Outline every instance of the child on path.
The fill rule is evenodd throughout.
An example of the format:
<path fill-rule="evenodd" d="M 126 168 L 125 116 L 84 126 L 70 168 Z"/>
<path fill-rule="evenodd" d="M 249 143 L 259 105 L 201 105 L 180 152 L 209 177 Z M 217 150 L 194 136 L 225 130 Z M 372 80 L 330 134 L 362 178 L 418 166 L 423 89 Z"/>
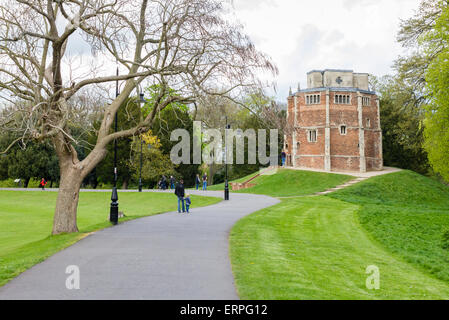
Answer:
<path fill-rule="evenodd" d="M 189 210 L 191 203 L 190 195 L 188 193 L 185 197 L 186 210 L 188 214 L 189 212 Z"/>

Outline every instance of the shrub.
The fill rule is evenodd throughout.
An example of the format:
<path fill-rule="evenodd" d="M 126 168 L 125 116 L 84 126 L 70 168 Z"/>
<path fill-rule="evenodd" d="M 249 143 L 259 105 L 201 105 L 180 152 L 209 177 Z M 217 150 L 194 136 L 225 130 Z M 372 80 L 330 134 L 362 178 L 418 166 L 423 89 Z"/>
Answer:
<path fill-rule="evenodd" d="M 8 179 L 6 180 L 0 181 L 0 187 L 3 188 L 13 188 L 18 187 L 18 184 L 13 181 L 16 179 Z"/>

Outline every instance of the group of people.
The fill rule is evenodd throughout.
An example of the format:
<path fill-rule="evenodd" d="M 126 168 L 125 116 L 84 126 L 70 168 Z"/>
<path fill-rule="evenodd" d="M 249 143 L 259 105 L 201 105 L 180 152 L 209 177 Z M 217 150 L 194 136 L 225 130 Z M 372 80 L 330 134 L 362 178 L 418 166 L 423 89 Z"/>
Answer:
<path fill-rule="evenodd" d="M 181 213 L 185 213 L 189 214 L 190 213 L 190 209 L 191 203 L 190 195 L 185 193 L 184 181 L 181 179 L 179 183 L 177 185 L 175 189 L 175 194 L 178 198 L 178 212 Z"/>
<path fill-rule="evenodd" d="M 201 179 L 199 174 L 196 175 L 196 181 L 195 179 L 196 186 L 196 190 L 199 190 L 199 187 L 201 184 L 202 181 L 202 189 L 203 191 L 207 191 L 208 182 L 208 178 L 206 173 L 204 173 Z"/>
<path fill-rule="evenodd" d="M 176 181 L 174 177 L 172 176 L 171 175 L 168 181 L 164 174 L 162 177 L 159 181 L 158 184 L 158 188 L 163 190 L 167 190 L 169 188 L 172 190 L 176 189 L 175 188 Z"/>
<path fill-rule="evenodd" d="M 185 188 L 183 179 L 181 179 L 175 188 L 175 179 L 171 175 L 170 182 L 171 189 L 175 189 L 175 194 L 178 199 L 178 213 L 190 213 L 190 209 L 191 203 L 190 195 L 185 193 Z M 199 190 L 200 185 L 202 182 L 202 190 L 207 192 L 207 188 L 208 178 L 206 172 L 201 178 L 199 174 L 196 175 L 195 182 L 196 186 L 196 190 Z M 165 178 L 163 177 L 161 181 Z"/>

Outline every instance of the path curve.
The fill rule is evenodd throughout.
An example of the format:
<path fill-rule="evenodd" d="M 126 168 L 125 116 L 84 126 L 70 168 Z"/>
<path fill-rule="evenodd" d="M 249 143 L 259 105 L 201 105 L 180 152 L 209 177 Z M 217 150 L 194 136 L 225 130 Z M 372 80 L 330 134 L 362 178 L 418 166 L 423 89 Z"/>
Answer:
<path fill-rule="evenodd" d="M 229 255 L 229 233 L 234 224 L 242 218 L 252 213 L 279 203 L 278 199 L 265 196 L 244 194 L 231 194 L 231 200 L 207 207 L 193 209 L 191 215 L 181 215 L 173 212 L 130 221 L 95 233 L 28 270 L 4 286 L 0 288 L 0 299 L 24 299 L 57 300 L 64 299 L 75 300 L 82 299 L 127 300 L 131 299 L 166 300 L 233 300 L 238 299 L 234 284 Z M 66 268 L 72 265 L 78 266 L 80 271 L 80 290 L 67 290 L 66 285 Z M 188 191 L 192 194 L 222 197 L 224 192 L 205 192 Z"/>

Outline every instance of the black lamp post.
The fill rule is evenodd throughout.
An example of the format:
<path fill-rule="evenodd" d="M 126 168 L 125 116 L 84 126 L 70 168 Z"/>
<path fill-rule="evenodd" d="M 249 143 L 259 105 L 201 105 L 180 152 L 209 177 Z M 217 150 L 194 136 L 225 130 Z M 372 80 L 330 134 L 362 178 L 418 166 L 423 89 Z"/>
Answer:
<path fill-rule="evenodd" d="M 227 115 L 226 118 L 225 137 L 225 185 L 224 196 L 224 200 L 227 201 L 229 200 L 229 192 L 228 173 L 228 162 L 227 142 L 227 136 L 228 138 L 227 132 L 231 127 L 232 126 L 228 125 L 227 119 Z"/>
<path fill-rule="evenodd" d="M 117 164 L 117 141 L 115 138 L 114 140 L 114 183 L 112 191 L 110 210 L 110 221 L 112 224 L 117 225 L 118 223 L 118 215 L 119 205 L 118 201 L 117 182 L 118 177 Z M 115 115 L 115 132 L 117 132 L 118 128 L 118 109 Z M 119 91 L 118 80 L 116 82 L 116 98 L 120 95 Z M 116 71 L 117 77 L 119 74 L 119 70 L 117 66 L 117 73 Z"/>
<path fill-rule="evenodd" d="M 140 161 L 139 180 L 139 184 L 138 188 L 139 192 L 142 192 L 143 187 L 142 182 L 142 177 L 143 155 L 143 140 L 141 135 L 140 139 L 141 141 L 140 156 Z M 141 93 L 139 95 L 139 104 L 144 105 L 146 102 L 144 98 L 144 95 L 145 94 Z"/>

